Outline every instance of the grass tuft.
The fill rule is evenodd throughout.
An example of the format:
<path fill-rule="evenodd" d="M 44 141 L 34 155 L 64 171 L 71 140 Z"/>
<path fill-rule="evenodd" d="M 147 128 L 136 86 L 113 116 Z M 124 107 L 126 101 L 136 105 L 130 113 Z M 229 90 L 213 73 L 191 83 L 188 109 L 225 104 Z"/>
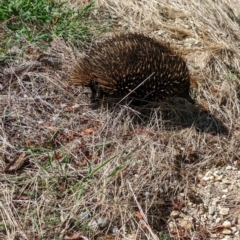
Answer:
<path fill-rule="evenodd" d="M 1 30 L 3 33 L 0 39 L 0 47 L 1 59 L 6 55 L 8 49 L 14 46 L 24 47 L 26 42 L 38 46 L 47 47 L 54 38 L 58 37 L 71 44 L 78 46 L 84 42 L 90 41 L 94 31 L 95 32 L 101 29 L 94 20 L 89 17 L 89 14 L 95 9 L 94 2 L 92 2 L 81 8 L 73 8 L 69 6 L 67 2 L 59 2 L 52 0 L 36 0 L 32 1 L 20 0 L 2 0 L 0 3 L 0 21 L 2 21 Z"/>

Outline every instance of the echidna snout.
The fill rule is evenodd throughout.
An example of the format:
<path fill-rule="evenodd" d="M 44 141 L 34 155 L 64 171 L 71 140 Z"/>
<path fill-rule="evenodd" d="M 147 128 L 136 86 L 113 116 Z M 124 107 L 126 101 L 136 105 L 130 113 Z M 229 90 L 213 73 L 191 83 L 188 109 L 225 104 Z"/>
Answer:
<path fill-rule="evenodd" d="M 140 34 L 132 33 L 113 36 L 113 38 L 105 40 L 92 46 L 73 68 L 71 75 L 71 81 L 75 84 L 91 88 L 93 94 L 92 98 L 105 96 L 117 98 L 121 99 L 126 98 L 137 99 L 143 101 L 156 102 L 170 98 L 174 96 L 178 96 L 186 99 L 193 104 L 194 100 L 189 96 L 190 82 L 190 75 L 186 63 L 180 55 L 172 48 L 149 37 Z"/>

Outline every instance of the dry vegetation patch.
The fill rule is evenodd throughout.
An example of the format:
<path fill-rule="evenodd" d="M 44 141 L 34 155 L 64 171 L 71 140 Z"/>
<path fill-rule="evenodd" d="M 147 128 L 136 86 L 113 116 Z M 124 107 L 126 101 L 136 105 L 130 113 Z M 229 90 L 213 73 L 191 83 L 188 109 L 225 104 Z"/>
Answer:
<path fill-rule="evenodd" d="M 105 105 L 97 109 L 92 107 L 84 89 L 73 87 L 68 81 L 69 71 L 83 48 L 77 48 L 55 36 L 48 49 L 42 49 L 26 41 L 24 47 L 27 51 L 24 56 L 18 47 L 9 49 L 10 53 L 14 51 L 14 61 L 1 62 L 0 73 L 0 239 L 7 239 L 222 239 L 227 236 L 231 239 L 238 239 L 240 228 L 239 194 L 240 126 L 240 22 L 239 1 L 179 1 L 135 0 L 131 1 L 119 0 L 99 0 L 95 2 L 96 9 L 90 13 L 91 18 L 103 25 L 111 24 L 111 31 L 101 35 L 99 39 L 116 32 L 132 31 L 141 32 L 172 44 L 182 52 L 188 64 L 191 74 L 199 89 L 194 88 L 192 94 L 198 103 L 196 107 L 180 99 L 174 99 L 151 110 L 133 109 L 127 105 L 109 108 Z M 72 6 L 78 6 L 77 0 Z"/>

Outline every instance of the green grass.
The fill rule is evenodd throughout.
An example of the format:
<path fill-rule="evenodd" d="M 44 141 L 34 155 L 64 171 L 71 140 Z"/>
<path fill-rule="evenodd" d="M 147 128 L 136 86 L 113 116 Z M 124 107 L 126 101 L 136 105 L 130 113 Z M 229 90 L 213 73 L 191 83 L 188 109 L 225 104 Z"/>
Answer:
<path fill-rule="evenodd" d="M 27 42 L 36 45 L 45 47 L 56 37 L 62 38 L 63 40 L 76 46 L 91 39 L 92 32 L 97 30 L 97 23 L 89 17 L 90 12 L 94 9 L 94 1 L 83 8 L 72 8 L 65 2 L 58 2 L 51 0 L 2 0 L 0 3 L 0 22 L 2 22 L 0 26 L 0 59 L 5 56 L 9 48 L 16 46 L 22 47 Z"/>
<path fill-rule="evenodd" d="M 240 74 L 231 73 L 231 71 L 227 76 L 227 80 L 236 81 L 240 80 Z"/>
<path fill-rule="evenodd" d="M 170 236 L 167 234 L 163 234 L 165 233 L 161 234 L 160 233 L 159 238 L 161 240 L 170 240 Z"/>

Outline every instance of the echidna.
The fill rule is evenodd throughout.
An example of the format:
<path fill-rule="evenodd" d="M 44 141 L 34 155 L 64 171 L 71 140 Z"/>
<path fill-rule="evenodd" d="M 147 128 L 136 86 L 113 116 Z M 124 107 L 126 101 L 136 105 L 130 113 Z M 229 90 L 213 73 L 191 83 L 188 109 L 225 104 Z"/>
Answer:
<path fill-rule="evenodd" d="M 176 96 L 184 98 L 194 104 L 194 100 L 189 96 L 190 80 L 190 75 L 186 63 L 180 55 L 165 43 L 161 43 L 156 40 L 141 34 L 132 33 L 118 35 L 93 45 L 77 63 L 73 68 L 71 75 L 71 80 L 74 84 L 92 88 L 92 99 L 104 97 L 103 96 L 123 99 L 127 98 L 140 100 L 142 102 L 156 102 Z"/>

